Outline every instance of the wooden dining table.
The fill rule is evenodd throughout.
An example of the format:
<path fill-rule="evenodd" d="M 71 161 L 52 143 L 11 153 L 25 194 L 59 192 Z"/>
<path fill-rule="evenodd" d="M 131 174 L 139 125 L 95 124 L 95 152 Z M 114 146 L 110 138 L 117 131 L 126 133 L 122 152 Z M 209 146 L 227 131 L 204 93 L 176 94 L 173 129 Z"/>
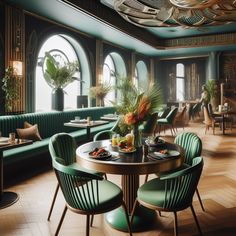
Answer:
<path fill-rule="evenodd" d="M 137 149 L 134 153 L 124 153 L 119 151 L 117 147 L 111 147 L 111 140 L 103 140 L 101 141 L 96 141 L 87 143 L 78 147 L 76 151 L 77 161 L 80 165 L 86 168 L 106 173 L 120 175 L 122 176 L 121 180 L 121 184 L 124 196 L 124 200 L 128 209 L 129 216 L 131 214 L 139 186 L 139 175 L 144 175 L 154 173 L 160 173 L 176 169 L 182 165 L 184 158 L 184 150 L 178 144 L 166 143 L 158 149 L 176 150 L 180 153 L 177 156 L 165 158 L 159 160 L 151 159 L 146 155 L 143 152 L 142 148 Z M 143 231 L 151 225 L 156 219 L 156 212 L 153 211 L 144 207 L 140 207 L 135 211 L 132 229 L 134 231 Z M 127 232 L 128 228 L 126 222 L 124 213 L 121 207 L 106 214 L 106 222 L 114 228 L 118 230 Z M 102 147 L 109 151 L 112 155 L 111 159 L 103 160 L 97 160 L 89 156 L 89 152 L 95 148 L 99 148 Z"/>
<path fill-rule="evenodd" d="M 232 111 L 229 111 L 223 110 L 221 111 L 216 111 L 212 114 L 214 115 L 221 116 L 222 118 L 222 132 L 224 136 L 225 134 L 226 127 L 225 125 L 226 121 L 226 117 L 228 116 L 235 115 L 236 113 L 236 112 Z"/>
<path fill-rule="evenodd" d="M 87 130 L 87 140 L 91 140 L 91 131 L 90 133 L 91 128 L 103 125 L 109 123 L 109 121 L 100 120 L 96 120 L 88 122 L 86 120 L 81 122 L 82 121 L 78 121 L 74 120 L 76 121 L 72 121 L 65 123 L 64 122 L 64 126 L 66 126 L 78 128 L 83 128 Z"/>
<path fill-rule="evenodd" d="M 3 189 L 4 185 L 3 174 L 3 151 L 15 148 L 26 145 L 32 144 L 34 142 L 31 140 L 19 139 L 15 139 L 15 141 L 11 142 L 7 140 L 9 138 L 5 137 L 0 137 L 0 209 L 5 208 L 13 204 L 18 201 L 19 197 L 17 193 L 9 191 L 4 191 Z"/>

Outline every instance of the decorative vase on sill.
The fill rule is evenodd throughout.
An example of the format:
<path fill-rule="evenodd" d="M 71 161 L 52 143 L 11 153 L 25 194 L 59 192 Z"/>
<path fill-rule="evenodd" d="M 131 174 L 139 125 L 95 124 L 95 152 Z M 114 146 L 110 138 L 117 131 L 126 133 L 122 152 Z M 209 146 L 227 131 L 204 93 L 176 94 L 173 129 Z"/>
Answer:
<path fill-rule="evenodd" d="M 63 111 L 64 107 L 64 92 L 62 88 L 58 88 L 54 90 L 53 89 L 52 96 L 52 109 L 55 110 L 59 111 Z"/>
<path fill-rule="evenodd" d="M 134 147 L 136 148 L 140 148 L 142 145 L 142 132 L 143 131 L 139 130 L 139 125 L 137 124 L 135 124 L 133 129 L 134 141 Z"/>

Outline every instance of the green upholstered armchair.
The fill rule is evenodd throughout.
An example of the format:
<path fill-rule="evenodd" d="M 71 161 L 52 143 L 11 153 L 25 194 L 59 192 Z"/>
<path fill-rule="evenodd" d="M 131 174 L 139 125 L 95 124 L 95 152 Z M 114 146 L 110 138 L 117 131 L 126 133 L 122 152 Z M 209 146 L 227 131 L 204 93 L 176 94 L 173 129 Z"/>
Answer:
<path fill-rule="evenodd" d="M 191 167 L 194 158 L 200 156 L 202 151 L 202 142 L 200 138 L 195 134 L 190 132 L 184 132 L 180 134 L 175 138 L 174 142 L 184 148 L 185 152 L 185 156 L 184 163 L 190 165 Z M 197 197 L 198 197 L 202 210 L 205 211 L 200 195 L 198 189 L 196 188 Z"/>
<path fill-rule="evenodd" d="M 94 136 L 93 141 L 95 141 L 107 139 L 111 139 L 113 134 L 115 133 L 119 133 L 119 123 L 121 118 L 119 117 L 112 128 L 110 130 L 106 130 L 98 132 L 98 133 Z"/>
<path fill-rule="evenodd" d="M 137 193 L 137 198 L 135 202 L 134 207 L 132 212 L 131 221 L 132 222 L 136 207 L 139 204 L 151 209 L 160 211 L 173 212 L 174 214 L 175 235 L 178 235 L 177 212 L 185 209 L 190 207 L 198 229 L 200 234 L 202 234 L 192 203 L 193 196 L 197 187 L 201 174 L 203 166 L 203 161 L 202 157 L 197 157 L 192 160 L 192 165 L 187 168 L 162 177 L 153 179 L 140 186 Z"/>
<path fill-rule="evenodd" d="M 178 111 L 178 108 L 176 107 L 172 109 L 165 118 L 161 118 L 157 120 L 158 133 L 160 133 L 161 129 L 161 126 L 164 126 L 165 129 L 165 126 L 169 126 L 171 131 L 172 137 L 175 132 L 174 125 L 174 120 L 176 115 Z"/>
<path fill-rule="evenodd" d="M 70 135 L 66 133 L 59 133 L 54 135 L 50 138 L 49 145 L 49 151 L 53 162 L 55 160 L 66 166 L 72 165 L 76 168 L 79 168 L 85 170 L 83 171 L 88 171 L 88 170 L 79 166 L 76 162 L 76 143 L 74 138 Z M 48 220 L 50 220 L 51 215 L 57 195 L 59 188 L 59 184 L 57 183 L 56 189 L 53 198 L 49 212 L 48 216 Z M 104 174 L 99 172 L 93 171 L 89 171 L 92 173 L 100 175 L 106 175 Z"/>
<path fill-rule="evenodd" d="M 86 227 L 86 236 L 89 236 L 89 224 L 90 216 L 96 214 L 101 214 L 112 210 L 122 206 L 124 209 L 129 230 L 129 234 L 132 235 L 131 230 L 130 223 L 126 206 L 123 200 L 123 193 L 121 189 L 116 185 L 109 181 L 104 180 L 102 176 L 86 171 L 82 168 L 77 168 L 75 169 L 70 166 L 65 166 L 60 163 L 60 159 L 56 158 L 53 161 L 53 167 L 55 171 L 60 187 L 62 190 L 66 203 L 65 207 L 56 231 L 55 235 L 58 235 L 66 213 L 68 208 L 75 213 L 82 214 L 87 216 Z"/>

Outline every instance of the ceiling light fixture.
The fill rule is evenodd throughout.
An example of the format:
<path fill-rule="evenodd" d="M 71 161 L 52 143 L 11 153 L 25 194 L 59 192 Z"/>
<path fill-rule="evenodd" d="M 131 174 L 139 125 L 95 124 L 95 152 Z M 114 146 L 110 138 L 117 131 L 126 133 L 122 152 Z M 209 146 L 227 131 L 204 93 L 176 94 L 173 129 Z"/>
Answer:
<path fill-rule="evenodd" d="M 206 26 L 228 24 L 226 23 L 236 22 L 236 0 L 114 0 L 114 9 L 126 20 L 135 25 L 143 27 L 167 27 L 174 26 L 193 27 Z"/>

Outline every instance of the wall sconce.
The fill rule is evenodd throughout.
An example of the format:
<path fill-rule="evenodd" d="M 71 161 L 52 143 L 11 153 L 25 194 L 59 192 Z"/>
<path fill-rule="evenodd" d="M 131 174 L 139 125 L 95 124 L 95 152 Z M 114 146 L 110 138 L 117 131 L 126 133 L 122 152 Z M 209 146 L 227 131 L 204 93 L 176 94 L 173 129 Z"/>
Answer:
<path fill-rule="evenodd" d="M 12 61 L 12 66 L 14 71 L 14 75 L 18 76 L 22 76 L 23 74 L 23 65 L 22 61 Z"/>

